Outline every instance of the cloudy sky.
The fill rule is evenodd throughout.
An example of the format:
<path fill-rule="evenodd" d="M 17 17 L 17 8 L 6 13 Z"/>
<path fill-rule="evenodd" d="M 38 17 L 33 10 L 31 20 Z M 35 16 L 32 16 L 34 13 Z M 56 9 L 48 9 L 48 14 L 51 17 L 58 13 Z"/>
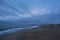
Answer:
<path fill-rule="evenodd" d="M 30 23 L 28 22 L 35 23 L 42 23 L 40 22 L 47 23 L 60 23 L 60 0 L 0 0 L 0 20 L 7 21 L 18 21 L 19 19 L 19 22 L 24 22 L 22 23 L 27 22 Z"/>

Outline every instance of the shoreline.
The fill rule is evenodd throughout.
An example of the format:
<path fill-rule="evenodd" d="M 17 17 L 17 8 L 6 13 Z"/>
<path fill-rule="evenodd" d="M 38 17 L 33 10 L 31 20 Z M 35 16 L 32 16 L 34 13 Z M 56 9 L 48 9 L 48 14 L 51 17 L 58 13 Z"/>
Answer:
<path fill-rule="evenodd" d="M 17 31 L 28 30 L 26 29 L 30 30 L 30 29 L 38 27 L 39 26 L 31 26 L 33 27 L 25 28 L 15 28 L 7 30 L 1 31 L 0 32 L 0 36 L 8 35 L 9 34 L 19 32 Z"/>
<path fill-rule="evenodd" d="M 52 25 L 43 25 L 36 28 L 34 28 L 30 30 L 27 29 L 27 30 L 18 31 L 18 32 L 7 35 L 0 37 L 0 40 L 60 40 L 60 24 L 56 24 L 58 25 L 56 27 L 55 24 L 50 24 Z M 49 30 L 44 30 L 47 29 Z M 42 29 L 42 30 L 41 31 L 41 29 Z"/>

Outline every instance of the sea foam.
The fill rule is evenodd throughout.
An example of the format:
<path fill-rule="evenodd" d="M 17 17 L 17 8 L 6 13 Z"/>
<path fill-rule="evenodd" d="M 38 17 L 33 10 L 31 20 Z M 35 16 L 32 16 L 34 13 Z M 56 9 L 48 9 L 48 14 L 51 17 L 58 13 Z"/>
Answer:
<path fill-rule="evenodd" d="M 21 28 L 15 28 L 2 31 L 0 31 L 0 36 L 4 36 L 3 35 L 12 33 L 23 30 L 24 29 L 30 29 L 38 27 L 39 26 L 31 26 L 33 27 Z"/>

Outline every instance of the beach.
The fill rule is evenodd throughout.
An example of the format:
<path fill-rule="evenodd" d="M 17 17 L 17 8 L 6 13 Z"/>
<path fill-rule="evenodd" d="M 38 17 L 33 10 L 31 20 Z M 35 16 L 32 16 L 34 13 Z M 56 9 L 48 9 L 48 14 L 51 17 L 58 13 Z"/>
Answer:
<path fill-rule="evenodd" d="M 7 35 L 1 36 L 0 35 L 0 40 L 60 40 L 60 24 L 55 24 L 57 25 L 53 24 L 48 24 L 50 25 L 46 24 L 48 25 L 42 25 L 38 27 L 34 28 L 33 28 L 30 30 L 27 29 L 13 33 Z"/>

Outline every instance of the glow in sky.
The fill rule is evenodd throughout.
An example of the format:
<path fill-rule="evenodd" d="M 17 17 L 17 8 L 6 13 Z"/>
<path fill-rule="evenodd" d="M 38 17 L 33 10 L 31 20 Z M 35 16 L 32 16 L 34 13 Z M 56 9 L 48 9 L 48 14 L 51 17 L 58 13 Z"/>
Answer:
<path fill-rule="evenodd" d="M 34 10 L 34 9 L 30 12 L 34 15 L 41 15 L 48 14 L 48 11 L 46 10 Z"/>

